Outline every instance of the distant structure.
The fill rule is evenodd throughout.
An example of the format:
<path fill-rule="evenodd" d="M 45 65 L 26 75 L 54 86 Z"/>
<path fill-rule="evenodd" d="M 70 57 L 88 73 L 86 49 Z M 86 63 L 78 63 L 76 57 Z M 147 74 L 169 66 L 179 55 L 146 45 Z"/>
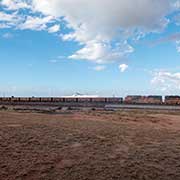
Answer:
<path fill-rule="evenodd" d="M 70 96 L 63 96 L 61 97 L 68 98 L 97 98 L 100 96 L 96 95 L 91 95 L 83 94 L 76 92 L 76 93 Z"/>

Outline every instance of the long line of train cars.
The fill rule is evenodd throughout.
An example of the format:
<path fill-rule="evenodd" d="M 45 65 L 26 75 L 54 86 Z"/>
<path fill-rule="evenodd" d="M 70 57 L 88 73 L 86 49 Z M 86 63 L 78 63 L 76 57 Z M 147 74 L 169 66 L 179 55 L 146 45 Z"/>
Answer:
<path fill-rule="evenodd" d="M 0 100 L 0 102 L 59 102 L 64 103 L 62 102 L 71 103 L 103 103 L 123 103 L 123 98 L 109 97 L 95 97 L 91 98 L 87 97 L 1 97 Z"/>
<path fill-rule="evenodd" d="M 136 96 L 127 96 L 123 99 L 122 97 L 81 97 L 12 97 L 0 97 L 0 102 L 25 102 L 23 103 L 30 102 L 49 102 L 54 103 L 52 102 L 61 103 L 102 103 L 121 104 L 155 104 L 159 105 L 163 104 L 168 105 L 180 105 L 180 96 L 165 96 L 164 101 L 162 96 L 140 96 L 134 95 Z"/>

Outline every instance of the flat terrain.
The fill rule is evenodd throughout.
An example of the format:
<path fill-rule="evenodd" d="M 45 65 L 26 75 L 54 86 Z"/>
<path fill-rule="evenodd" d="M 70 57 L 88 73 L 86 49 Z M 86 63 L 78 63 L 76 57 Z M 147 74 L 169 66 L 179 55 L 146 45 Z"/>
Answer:
<path fill-rule="evenodd" d="M 170 111 L 131 110 L 107 111 L 73 111 L 65 110 L 65 111 L 38 113 L 34 111 L 16 111 L 2 110 L 0 113 L 0 180 L 111 180 L 115 179 L 124 180 L 180 180 L 180 112 Z"/>

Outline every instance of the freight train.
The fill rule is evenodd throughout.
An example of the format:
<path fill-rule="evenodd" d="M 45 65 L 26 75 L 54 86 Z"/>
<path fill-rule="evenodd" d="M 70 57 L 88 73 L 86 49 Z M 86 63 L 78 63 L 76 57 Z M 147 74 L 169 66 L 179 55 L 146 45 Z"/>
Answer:
<path fill-rule="evenodd" d="M 0 97 L 0 103 L 5 103 L 3 102 L 10 103 L 25 103 L 25 104 L 29 102 L 30 103 L 90 103 L 94 104 L 98 103 L 107 104 L 146 104 L 163 105 L 161 104 L 168 105 L 180 105 L 180 96 L 165 96 L 164 101 L 162 96 L 146 96 L 135 95 L 131 96 L 127 96 L 123 99 L 122 97 L 12 97 Z"/>
<path fill-rule="evenodd" d="M 24 103 L 33 102 L 40 102 L 44 103 L 49 102 L 54 103 L 52 102 L 59 103 L 117 103 L 115 104 L 123 103 L 123 98 L 117 97 L 118 98 L 114 97 L 1 97 L 0 100 L 0 102 L 13 102 L 11 103 L 20 102 Z"/>

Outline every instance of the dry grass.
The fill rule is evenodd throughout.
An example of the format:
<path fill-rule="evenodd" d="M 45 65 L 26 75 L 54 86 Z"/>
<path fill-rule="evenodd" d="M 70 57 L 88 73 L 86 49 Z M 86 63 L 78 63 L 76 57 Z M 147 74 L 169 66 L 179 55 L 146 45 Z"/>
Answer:
<path fill-rule="evenodd" d="M 133 179 L 140 180 L 165 180 L 180 179 L 180 112 L 133 110 L 123 110 L 115 112 L 99 111 L 72 111 L 47 114 L 32 112 L 0 111 L 0 179 L 5 180 L 41 180 L 97 180 L 108 180 L 112 179 L 129 180 Z"/>

